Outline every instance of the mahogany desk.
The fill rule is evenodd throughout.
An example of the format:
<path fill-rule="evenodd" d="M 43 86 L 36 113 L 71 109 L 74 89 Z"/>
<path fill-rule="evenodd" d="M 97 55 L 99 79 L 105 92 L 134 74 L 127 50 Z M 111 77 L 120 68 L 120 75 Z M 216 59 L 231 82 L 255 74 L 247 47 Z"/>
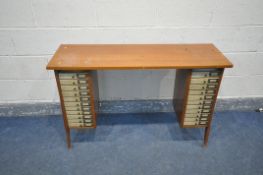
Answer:
<path fill-rule="evenodd" d="M 98 110 L 98 103 L 99 99 L 97 75 L 97 70 L 113 70 L 156 69 L 176 69 L 176 78 L 173 98 L 175 111 L 179 120 L 179 123 L 182 128 L 205 128 L 204 139 L 204 144 L 207 145 L 215 103 L 223 75 L 224 68 L 229 68 L 233 67 L 232 63 L 212 44 L 132 44 L 90 45 L 79 45 L 63 44 L 58 49 L 53 57 L 47 66 L 47 69 L 55 71 L 55 75 L 60 98 L 64 122 L 64 126 L 66 131 L 68 148 L 71 148 L 70 133 L 70 129 L 96 128 L 96 113 Z"/>

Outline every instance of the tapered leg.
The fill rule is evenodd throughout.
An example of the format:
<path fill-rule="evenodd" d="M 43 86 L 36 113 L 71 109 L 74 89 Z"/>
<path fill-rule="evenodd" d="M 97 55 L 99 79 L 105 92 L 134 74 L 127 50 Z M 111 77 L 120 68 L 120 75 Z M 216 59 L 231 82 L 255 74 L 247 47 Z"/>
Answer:
<path fill-rule="evenodd" d="M 71 140 L 70 133 L 70 129 L 68 129 L 70 128 L 66 129 L 66 137 L 68 149 L 72 148 L 71 147 Z"/>
<path fill-rule="evenodd" d="M 204 146 L 207 146 L 208 145 L 208 141 L 211 127 L 210 125 L 205 128 L 204 139 Z"/>

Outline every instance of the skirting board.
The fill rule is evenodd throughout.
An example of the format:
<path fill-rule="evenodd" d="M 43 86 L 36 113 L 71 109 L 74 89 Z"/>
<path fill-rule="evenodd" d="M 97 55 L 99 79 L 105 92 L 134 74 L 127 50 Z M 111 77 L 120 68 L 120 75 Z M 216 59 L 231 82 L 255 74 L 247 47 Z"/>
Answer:
<path fill-rule="evenodd" d="M 172 100 L 119 100 L 117 101 L 101 101 L 100 106 L 99 113 L 140 113 L 161 112 L 173 112 L 173 105 Z M 0 117 L 25 116 L 35 116 L 56 115 L 61 115 L 60 104 L 58 103 L 19 103 L 17 104 L 11 103 L 9 104 L 0 104 Z M 217 99 L 216 111 L 239 110 L 237 111 L 253 111 L 258 108 L 263 107 L 263 98 L 230 98 L 226 99 Z"/>

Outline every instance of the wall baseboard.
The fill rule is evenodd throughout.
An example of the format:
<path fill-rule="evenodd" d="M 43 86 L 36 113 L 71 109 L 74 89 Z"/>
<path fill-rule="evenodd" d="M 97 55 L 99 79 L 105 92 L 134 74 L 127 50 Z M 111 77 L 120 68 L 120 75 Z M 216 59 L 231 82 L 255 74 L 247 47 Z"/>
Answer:
<path fill-rule="evenodd" d="M 161 112 L 172 112 L 174 111 L 173 107 L 172 100 L 117 100 L 115 101 L 101 101 L 101 105 L 99 111 L 101 113 L 140 113 Z M 57 115 L 61 115 L 60 104 L 58 103 L 18 103 L 16 104 L 0 104 L 0 117 L 25 116 L 36 116 Z M 247 111 L 253 111 L 258 108 L 263 107 L 263 98 L 229 98 L 227 99 L 219 99 L 218 98 L 215 111 L 226 111 L 230 110 Z"/>

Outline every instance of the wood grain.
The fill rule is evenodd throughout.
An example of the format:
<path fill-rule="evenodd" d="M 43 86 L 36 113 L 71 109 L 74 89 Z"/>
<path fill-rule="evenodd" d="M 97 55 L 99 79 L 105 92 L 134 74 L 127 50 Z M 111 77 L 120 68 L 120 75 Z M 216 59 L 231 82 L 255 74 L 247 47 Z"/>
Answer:
<path fill-rule="evenodd" d="M 58 49 L 53 57 L 47 65 L 47 69 L 54 70 L 99 70 L 122 69 L 172 69 L 170 68 L 181 69 L 206 68 L 225 68 L 233 67 L 232 63 L 212 44 L 126 44 L 90 45 L 86 44 L 82 45 L 62 44 Z"/>

